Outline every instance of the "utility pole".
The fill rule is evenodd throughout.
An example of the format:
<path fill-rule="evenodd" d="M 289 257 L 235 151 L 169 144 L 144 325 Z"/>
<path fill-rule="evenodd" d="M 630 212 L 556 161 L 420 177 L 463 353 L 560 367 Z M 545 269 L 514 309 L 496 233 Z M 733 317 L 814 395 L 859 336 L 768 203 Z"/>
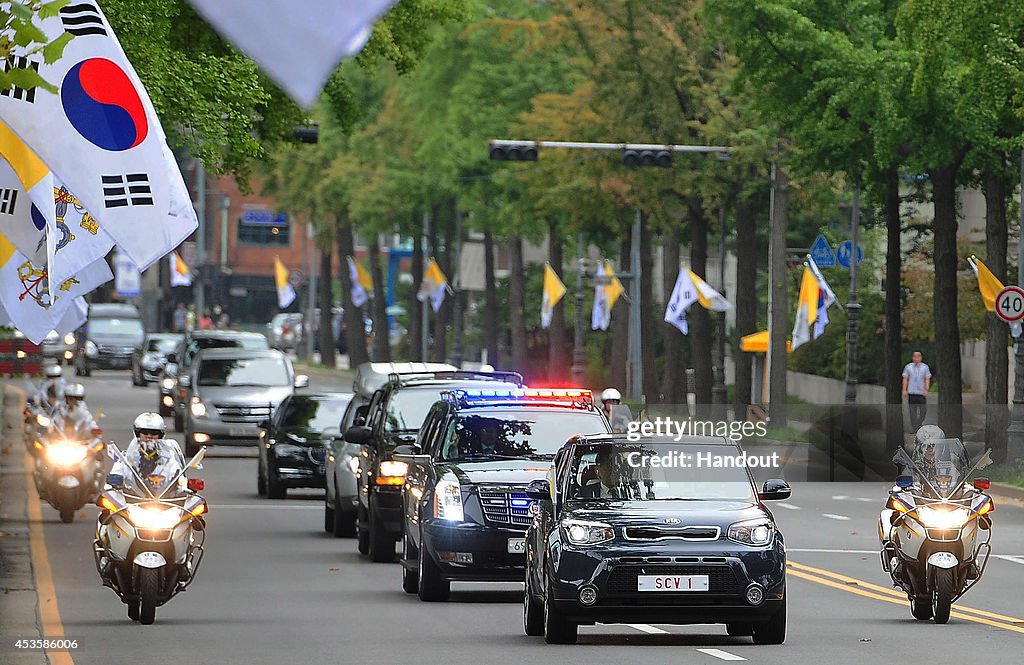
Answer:
<path fill-rule="evenodd" d="M 717 312 L 718 333 L 716 342 L 717 358 L 712 389 L 712 401 L 715 406 L 715 417 L 721 421 L 725 421 L 727 417 L 725 375 L 725 347 L 726 325 L 726 312 Z M 726 212 L 724 203 L 720 206 L 719 215 L 719 283 L 720 293 L 726 297 L 725 276 L 726 236 Z"/>
<path fill-rule="evenodd" d="M 630 393 L 633 398 L 639 400 L 643 399 L 641 331 L 641 286 L 642 274 L 640 262 L 640 244 L 642 212 L 638 207 L 632 231 L 631 250 L 631 272 L 633 277 L 630 290 L 631 295 L 629 348 L 630 368 Z"/>
<path fill-rule="evenodd" d="M 424 362 L 428 362 L 429 319 L 429 311 L 431 307 L 430 299 L 428 298 L 423 301 L 421 309 L 422 314 L 421 345 L 421 356 Z M 424 212 L 423 225 L 423 233 L 421 237 L 421 241 L 423 249 L 424 265 L 424 277 L 430 257 L 431 248 L 429 242 L 429 237 L 431 220 L 429 210 L 429 205 Z"/>
<path fill-rule="evenodd" d="M 461 370 L 463 361 L 463 309 L 461 285 L 461 272 L 462 224 L 463 220 L 461 208 L 456 204 L 456 222 L 454 256 L 454 277 L 453 281 L 454 291 L 454 334 L 452 364 Z"/>
<path fill-rule="evenodd" d="M 1015 341 L 1014 395 L 1007 435 L 1007 464 L 1012 464 L 1024 457 L 1024 337 L 1018 336 Z M 1018 234 L 1018 286 L 1024 287 L 1024 149 L 1021 153 L 1021 170 L 1020 177 L 1021 191 L 1020 222 Z"/>
<path fill-rule="evenodd" d="M 577 245 L 578 263 L 578 268 L 575 295 L 575 319 L 573 360 L 571 372 L 573 384 L 582 388 L 585 382 L 584 321 L 583 311 L 584 293 L 584 282 L 586 270 L 585 245 L 582 230 L 578 235 Z"/>
<path fill-rule="evenodd" d="M 769 393 L 769 414 L 772 427 L 785 427 L 787 420 L 786 412 L 787 394 L 787 330 L 788 326 L 786 280 L 786 235 L 788 200 L 788 176 L 784 168 L 774 162 L 772 166 L 769 242 L 769 333 L 770 339 L 768 353 Z"/>
<path fill-rule="evenodd" d="M 196 261 L 198 265 L 193 278 L 193 298 L 196 310 L 196 327 L 205 307 L 205 286 L 207 270 L 205 265 L 206 261 L 206 172 L 202 160 L 196 159 L 197 197 L 196 210 L 197 208 L 198 225 L 196 233 L 197 243 L 197 252 Z"/>
<path fill-rule="evenodd" d="M 856 373 L 858 331 L 858 315 L 860 306 L 858 302 L 857 283 L 858 236 L 859 218 L 859 185 L 854 185 L 851 219 L 851 228 L 852 248 L 850 260 L 850 277 L 849 300 L 847 304 L 848 323 L 847 328 L 847 352 L 845 398 L 845 404 L 854 404 L 856 400 L 857 379 Z M 855 427 L 856 420 L 852 422 Z"/>
<path fill-rule="evenodd" d="M 304 347 L 303 356 L 305 360 L 312 360 L 314 347 L 314 330 L 318 264 L 316 258 L 316 249 L 314 239 L 314 232 L 312 222 L 307 227 L 307 240 L 309 247 L 309 270 L 307 310 L 303 327 Z"/>

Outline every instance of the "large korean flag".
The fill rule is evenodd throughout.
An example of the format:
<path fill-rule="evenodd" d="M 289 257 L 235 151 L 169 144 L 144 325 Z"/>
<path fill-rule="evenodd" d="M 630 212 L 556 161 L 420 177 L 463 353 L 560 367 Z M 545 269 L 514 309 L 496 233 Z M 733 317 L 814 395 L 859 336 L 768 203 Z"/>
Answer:
<path fill-rule="evenodd" d="M 37 69 L 41 77 L 58 87 L 57 95 L 40 88 L 29 90 L 13 89 L 0 94 L 0 116 L 99 221 L 110 236 L 143 271 L 183 241 L 197 226 L 197 219 L 182 178 L 173 159 L 151 101 L 96 2 L 76 2 L 62 8 L 56 16 L 35 20 L 48 41 L 70 38 L 61 58 L 48 65 L 39 54 L 30 55 L 16 46 L 7 67 Z M 29 0 L 13 0 L 27 6 Z"/>

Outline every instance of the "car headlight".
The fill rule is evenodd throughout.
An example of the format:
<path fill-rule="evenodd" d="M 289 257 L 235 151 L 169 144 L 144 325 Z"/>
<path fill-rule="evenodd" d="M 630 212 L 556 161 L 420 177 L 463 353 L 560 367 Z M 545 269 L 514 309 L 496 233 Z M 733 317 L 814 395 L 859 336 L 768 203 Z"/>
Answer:
<path fill-rule="evenodd" d="M 69 332 L 65 335 L 63 339 L 65 344 L 69 346 L 76 344 L 76 338 L 74 334 Z"/>
<path fill-rule="evenodd" d="M 348 458 L 347 462 L 347 466 L 353 474 L 358 473 L 360 465 L 359 457 L 353 456 Z"/>
<path fill-rule="evenodd" d="M 52 465 L 61 467 L 72 466 L 78 464 L 85 458 L 88 451 L 86 446 L 72 443 L 64 443 L 48 446 L 45 452 L 48 463 Z"/>
<path fill-rule="evenodd" d="M 560 524 L 564 537 L 572 544 L 582 546 L 599 544 L 614 539 L 614 530 L 608 523 L 570 519 L 563 520 Z"/>
<path fill-rule="evenodd" d="M 127 510 L 129 518 L 136 527 L 144 529 L 167 529 L 174 528 L 181 520 L 181 510 L 175 507 L 165 508 L 147 507 L 140 505 L 130 505 Z"/>
<path fill-rule="evenodd" d="M 175 386 L 175 380 L 169 377 L 163 379 L 161 383 L 162 388 L 169 391 L 173 390 Z"/>
<path fill-rule="evenodd" d="M 969 517 L 969 513 L 965 508 L 959 507 L 951 509 L 938 509 L 925 506 L 918 507 L 918 515 L 921 521 L 926 527 L 940 529 L 959 529 L 966 523 Z"/>
<path fill-rule="evenodd" d="M 85 349 L 86 355 L 92 357 L 98 355 L 98 349 L 95 343 L 90 340 L 85 343 Z"/>
<path fill-rule="evenodd" d="M 763 518 L 758 518 L 735 523 L 731 525 L 728 530 L 728 538 L 736 542 L 747 545 L 760 546 L 766 545 L 771 542 L 774 534 L 774 528 L 770 520 Z"/>
<path fill-rule="evenodd" d="M 198 417 L 200 418 L 205 416 L 207 412 L 207 408 L 198 397 L 193 397 L 190 406 L 190 411 L 194 417 Z"/>
<path fill-rule="evenodd" d="M 296 445 L 284 443 L 276 443 L 273 448 L 276 456 L 301 456 L 305 453 L 305 449 Z"/>
<path fill-rule="evenodd" d="M 461 486 L 458 480 L 452 473 L 442 478 L 435 487 L 434 517 L 448 521 L 459 522 L 464 521 L 464 512 L 461 491 Z"/>

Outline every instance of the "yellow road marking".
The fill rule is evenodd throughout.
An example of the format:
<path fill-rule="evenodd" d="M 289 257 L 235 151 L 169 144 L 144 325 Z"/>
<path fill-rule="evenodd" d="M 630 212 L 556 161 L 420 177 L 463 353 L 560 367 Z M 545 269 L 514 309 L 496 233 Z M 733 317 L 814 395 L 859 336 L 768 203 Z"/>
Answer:
<path fill-rule="evenodd" d="M 816 583 L 865 597 L 907 607 L 909 602 L 902 593 L 832 572 L 796 563 L 789 561 L 790 569 L 788 574 Z M 961 607 L 955 605 L 949 616 L 961 619 L 1019 633 L 1024 634 L 1024 627 L 1011 624 L 1018 620 L 1011 617 L 1005 617 L 1006 623 L 992 620 L 963 612 L 970 611 L 980 613 L 984 611 Z M 815 575 L 802 569 L 821 572 L 824 576 Z M 844 580 L 842 582 L 834 581 L 828 577 Z M 879 589 L 884 593 L 879 592 L 866 589 Z M 1003 615 L 993 615 L 999 617 Z"/>
<path fill-rule="evenodd" d="M 31 470 L 35 465 L 34 459 L 26 452 L 25 457 L 27 500 L 30 535 L 30 546 L 32 554 L 32 563 L 38 599 L 39 613 L 45 639 L 62 639 L 65 634 L 59 611 L 57 597 L 43 531 L 40 498 L 36 490 Z M 74 665 L 74 660 L 68 651 L 47 650 L 47 656 L 51 665 Z"/>

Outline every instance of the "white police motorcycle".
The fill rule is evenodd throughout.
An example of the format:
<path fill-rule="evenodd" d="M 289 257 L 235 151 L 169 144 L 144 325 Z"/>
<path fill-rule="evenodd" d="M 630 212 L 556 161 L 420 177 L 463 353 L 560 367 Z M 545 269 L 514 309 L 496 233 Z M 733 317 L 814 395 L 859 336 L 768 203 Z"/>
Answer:
<path fill-rule="evenodd" d="M 200 466 L 206 450 L 204 446 L 183 468 L 178 461 L 163 469 L 164 475 L 142 477 L 129 465 L 133 478 L 108 477 L 108 483 L 97 504 L 104 509 L 98 518 L 94 546 L 95 564 L 104 586 L 111 588 L 128 607 L 128 617 L 147 626 L 155 621 L 156 608 L 163 605 L 193 582 L 204 553 L 206 500 L 196 492 L 205 488 L 202 480 L 185 478 L 186 471 Z M 109 445 L 111 457 L 117 461 L 122 454 L 113 443 Z"/>
<path fill-rule="evenodd" d="M 58 511 L 63 522 L 68 523 L 72 522 L 77 511 L 88 503 L 95 501 L 102 487 L 104 472 L 103 456 L 104 444 L 100 438 L 103 431 L 84 421 L 70 421 L 59 414 L 49 415 L 37 414 L 40 429 L 33 442 L 35 450 L 33 476 L 39 496 Z"/>
<path fill-rule="evenodd" d="M 978 478 L 968 485 L 971 474 L 992 464 L 989 450 L 972 466 L 966 449 L 960 439 L 941 439 L 924 443 L 924 453 L 914 461 L 901 449 L 892 460 L 903 469 L 892 490 L 879 522 L 881 566 L 890 575 L 894 585 L 907 593 L 912 614 L 918 620 L 932 620 L 939 625 L 948 622 L 952 605 L 980 580 L 990 555 L 993 501 L 985 492 L 991 485 L 987 478 Z"/>

